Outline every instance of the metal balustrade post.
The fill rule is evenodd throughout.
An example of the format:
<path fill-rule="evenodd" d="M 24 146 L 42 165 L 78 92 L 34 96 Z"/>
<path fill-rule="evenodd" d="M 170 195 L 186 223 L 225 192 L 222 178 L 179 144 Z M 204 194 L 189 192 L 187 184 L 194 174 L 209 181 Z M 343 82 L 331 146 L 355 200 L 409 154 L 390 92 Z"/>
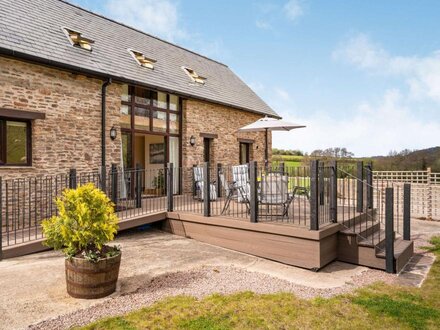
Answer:
<path fill-rule="evenodd" d="M 385 193 L 386 193 L 385 200 L 385 248 L 386 270 L 387 273 L 395 273 L 394 247 L 394 237 L 395 239 L 394 230 L 394 188 L 386 188 Z"/>
<path fill-rule="evenodd" d="M 411 184 L 407 183 L 405 183 L 403 189 L 404 189 L 403 194 L 403 239 L 406 240 L 410 240 L 411 238 Z"/>
<path fill-rule="evenodd" d="M 173 178 L 174 174 L 174 165 L 173 163 L 169 163 L 168 162 L 166 171 L 167 173 L 167 185 L 166 189 L 167 193 L 167 211 L 171 213 L 174 209 L 173 199 L 174 195 L 174 182 Z"/>
<path fill-rule="evenodd" d="M 356 210 L 357 212 L 362 213 L 363 211 L 363 179 L 364 181 L 363 169 L 364 169 L 362 161 L 358 161 L 357 164 L 357 171 L 356 178 L 357 176 L 356 185 L 356 190 L 357 192 L 356 197 L 357 195 Z"/>
<path fill-rule="evenodd" d="M 319 203 L 318 199 L 319 197 L 318 190 L 319 168 L 319 160 L 312 160 L 310 164 L 310 200 L 309 198 L 310 204 L 310 230 L 319 230 Z"/>
<path fill-rule="evenodd" d="M 193 167 L 191 176 L 192 182 L 192 191 L 193 197 L 196 197 L 197 195 L 197 188 L 195 178 L 195 173 L 194 175 L 195 171 L 194 168 L 198 166 L 194 164 Z"/>
<path fill-rule="evenodd" d="M 258 175 L 258 171 L 257 162 L 252 160 L 249 164 L 250 187 L 249 205 L 250 209 L 250 222 L 255 223 L 259 222 L 258 221 L 258 183 L 257 179 Z"/>
<path fill-rule="evenodd" d="M 141 169 L 140 165 L 136 165 L 135 175 L 136 189 L 136 208 L 141 208 L 142 204 L 142 176 Z"/>
<path fill-rule="evenodd" d="M 285 163 L 283 162 L 279 162 L 279 173 L 280 171 L 281 175 L 284 175 L 285 173 Z"/>
<path fill-rule="evenodd" d="M 325 201 L 325 177 L 324 173 L 325 169 L 324 164 L 321 165 L 323 166 L 318 166 L 318 180 L 319 198 L 319 205 L 322 206 L 324 205 Z"/>
<path fill-rule="evenodd" d="M 210 201 L 211 197 L 210 180 L 210 163 L 205 161 L 204 165 L 203 170 L 204 168 L 203 175 L 203 182 L 204 180 L 203 188 L 203 192 L 204 212 L 204 216 L 206 217 L 210 217 L 211 215 L 211 205 Z"/>
<path fill-rule="evenodd" d="M 217 172 L 216 179 L 216 183 L 217 197 L 220 198 L 222 197 L 222 193 L 221 182 L 220 176 L 222 172 L 222 164 L 220 163 L 217 164 L 217 169 L 216 174 Z"/>
<path fill-rule="evenodd" d="M 331 219 L 330 219 L 333 223 L 337 223 L 337 161 L 333 160 L 335 161 L 331 161 L 330 166 L 330 215 Z"/>
<path fill-rule="evenodd" d="M 366 166 L 366 173 L 367 193 L 367 207 L 368 209 L 372 209 L 373 207 L 373 166 L 371 162 Z"/>
<path fill-rule="evenodd" d="M 431 167 L 428 167 L 426 172 L 427 174 L 427 194 L 426 198 L 427 206 L 427 220 L 432 220 L 432 219 L 433 211 L 432 213 L 433 207 L 433 202 L 432 181 L 432 172 Z"/>
<path fill-rule="evenodd" d="M 111 166 L 111 199 L 112 201 L 115 205 L 116 207 L 117 201 L 118 183 L 118 174 L 117 165 L 113 163 Z"/>
<path fill-rule="evenodd" d="M 77 173 L 76 169 L 72 168 L 69 172 L 69 189 L 76 189 L 77 187 Z"/>

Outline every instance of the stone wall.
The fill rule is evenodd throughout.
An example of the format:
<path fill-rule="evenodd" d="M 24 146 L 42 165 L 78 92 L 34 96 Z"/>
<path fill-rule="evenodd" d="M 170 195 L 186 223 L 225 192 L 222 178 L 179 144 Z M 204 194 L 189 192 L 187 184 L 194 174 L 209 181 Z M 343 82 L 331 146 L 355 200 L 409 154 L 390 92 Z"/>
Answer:
<path fill-rule="evenodd" d="M 0 175 L 4 179 L 51 174 L 67 173 L 70 168 L 76 168 L 78 172 L 95 171 L 99 170 L 101 162 L 101 89 L 103 81 L 82 75 L 4 57 L 0 57 L 0 108 L 42 112 L 46 113 L 46 118 L 32 121 L 32 166 L 8 167 L 0 166 Z M 199 100 L 183 100 L 182 154 L 183 158 L 182 166 L 189 168 L 193 165 L 202 163 L 204 151 L 202 133 L 216 134 L 218 137 L 212 140 L 211 155 L 212 167 L 218 162 L 230 165 L 239 164 L 239 138 L 255 140 L 250 151 L 251 158 L 262 164 L 264 159 L 264 133 L 237 133 L 238 128 L 253 122 L 263 116 Z M 110 141 L 109 131 L 112 126 L 119 128 L 121 84 L 113 83 L 107 88 L 107 167 L 112 163 L 120 164 L 121 150 L 121 135 L 119 129 L 116 141 Z M 191 135 L 196 136 L 196 146 L 190 146 L 189 140 Z M 271 138 L 269 134 L 269 152 L 271 148 Z"/>
<path fill-rule="evenodd" d="M 67 173 L 70 168 L 77 168 L 78 172 L 98 170 L 101 164 L 101 88 L 103 81 L 84 76 L 21 61 L 0 57 L 0 108 L 41 112 L 46 113 L 46 118 L 42 120 L 33 120 L 32 125 L 32 167 L 0 167 L 0 175 L 3 179 L 50 174 Z M 114 142 L 109 137 L 109 131 L 112 126 L 119 127 L 119 119 L 121 84 L 112 84 L 107 89 L 107 164 L 120 163 L 120 133 Z"/>
<path fill-rule="evenodd" d="M 245 139 L 254 140 L 250 154 L 250 160 L 256 160 L 261 166 L 264 162 L 265 138 L 264 132 L 253 132 L 241 133 L 237 132 L 239 128 L 251 123 L 262 117 L 261 115 L 235 109 L 207 102 L 192 99 L 183 101 L 183 130 L 182 134 L 183 172 L 183 192 L 189 192 L 193 190 L 193 171 L 189 169 L 194 165 L 201 165 L 204 161 L 204 138 L 199 134 L 214 134 L 218 136 L 211 140 L 210 166 L 211 168 L 211 181 L 217 180 L 216 173 L 216 164 L 221 163 L 225 168 L 225 178 L 228 182 L 232 179 L 231 166 L 239 164 L 239 139 Z M 269 151 L 269 160 L 271 155 L 271 136 L 270 132 L 268 137 Z M 189 142 L 192 135 L 196 138 L 195 146 L 191 146 Z"/>
<path fill-rule="evenodd" d="M 262 117 L 261 115 L 229 108 L 224 106 L 197 100 L 185 100 L 183 103 L 183 128 L 182 137 L 183 167 L 190 167 L 194 165 L 203 163 L 204 159 L 204 152 L 203 137 L 199 136 L 202 133 L 215 134 L 219 137 L 212 139 L 211 150 L 211 165 L 215 166 L 216 162 L 229 165 L 235 165 L 239 163 L 239 143 L 238 139 L 250 139 L 255 141 L 252 145 L 252 149 L 250 153 L 251 160 L 255 160 L 262 165 L 264 160 L 265 141 L 264 132 L 252 132 L 242 133 L 236 132 L 239 128 L 251 123 Z M 192 134 L 196 139 L 196 146 L 191 146 L 189 141 Z M 269 133 L 268 141 L 269 147 L 269 160 L 271 156 L 271 134 Z"/>

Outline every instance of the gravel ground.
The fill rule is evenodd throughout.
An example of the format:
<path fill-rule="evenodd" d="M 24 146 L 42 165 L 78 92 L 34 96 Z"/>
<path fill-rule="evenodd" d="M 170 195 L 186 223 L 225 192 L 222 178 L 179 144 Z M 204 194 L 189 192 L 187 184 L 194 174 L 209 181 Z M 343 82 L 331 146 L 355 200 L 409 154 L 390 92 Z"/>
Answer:
<path fill-rule="evenodd" d="M 355 289 L 378 281 L 382 281 L 391 284 L 395 282 L 396 276 L 377 270 L 367 270 L 360 274 L 353 277 L 351 282 L 347 282 L 344 286 L 333 289 L 318 289 L 297 285 L 285 280 L 260 273 L 247 271 L 236 267 L 202 267 L 194 270 L 167 274 L 155 278 L 146 286 L 133 293 L 119 296 L 108 300 L 100 304 L 38 323 L 29 327 L 29 329 L 66 329 L 76 325 L 84 325 L 104 317 L 120 315 L 136 309 L 150 305 L 166 297 L 178 295 L 190 295 L 199 298 L 215 293 L 227 294 L 244 291 L 252 291 L 258 293 L 290 292 L 302 298 L 327 297 L 349 292 Z"/>

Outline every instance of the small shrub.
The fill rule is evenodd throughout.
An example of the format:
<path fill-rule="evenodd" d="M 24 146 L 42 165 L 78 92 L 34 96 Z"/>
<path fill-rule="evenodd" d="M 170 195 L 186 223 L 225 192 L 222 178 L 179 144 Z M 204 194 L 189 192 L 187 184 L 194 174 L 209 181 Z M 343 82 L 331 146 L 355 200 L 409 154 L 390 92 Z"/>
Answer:
<path fill-rule="evenodd" d="M 42 223 L 43 231 L 46 237 L 45 245 L 64 252 L 68 257 L 77 256 L 86 258 L 92 262 L 96 262 L 101 258 L 115 255 L 119 252 L 119 248 L 115 247 L 105 247 L 104 244 L 113 240 L 118 228 L 118 219 L 114 211 L 114 206 L 104 192 L 98 189 L 91 183 L 72 189 L 66 189 L 63 193 L 61 197 L 57 198 L 56 203 L 60 215 L 44 220 Z"/>

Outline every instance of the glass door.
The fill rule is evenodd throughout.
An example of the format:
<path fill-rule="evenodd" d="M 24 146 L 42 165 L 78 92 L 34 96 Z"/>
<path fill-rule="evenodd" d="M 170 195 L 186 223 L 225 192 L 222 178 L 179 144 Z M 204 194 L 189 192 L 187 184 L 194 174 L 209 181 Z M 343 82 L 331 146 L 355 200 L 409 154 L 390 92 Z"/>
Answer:
<path fill-rule="evenodd" d="M 175 169 L 173 175 L 173 192 L 174 194 L 178 194 L 180 190 L 180 169 L 179 171 L 180 165 L 180 152 L 179 154 L 180 146 L 180 139 L 177 137 L 170 136 L 169 139 L 169 149 L 168 147 L 169 153 L 169 161 L 171 164 L 172 162 Z"/>

